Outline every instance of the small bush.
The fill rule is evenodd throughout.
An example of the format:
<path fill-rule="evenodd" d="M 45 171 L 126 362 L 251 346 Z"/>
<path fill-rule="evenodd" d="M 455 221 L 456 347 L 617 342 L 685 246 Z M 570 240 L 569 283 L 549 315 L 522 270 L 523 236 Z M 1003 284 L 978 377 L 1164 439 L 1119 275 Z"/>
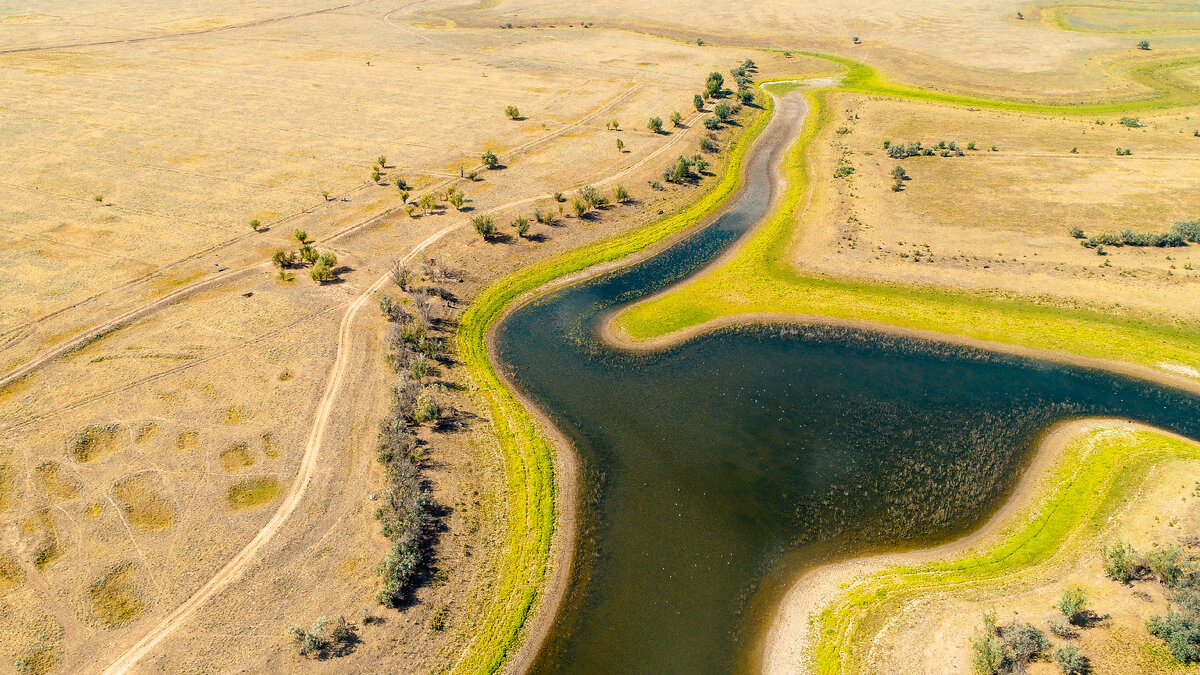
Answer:
<path fill-rule="evenodd" d="M 721 128 L 721 121 L 714 117 L 705 117 L 704 122 L 705 128 L 709 130 L 716 130 Z"/>
<path fill-rule="evenodd" d="M 652 132 L 657 134 L 662 132 L 663 128 L 663 122 L 661 118 L 657 117 L 651 117 L 647 123 L 647 128 Z"/>
<path fill-rule="evenodd" d="M 1052 657 L 1054 661 L 1065 675 L 1081 675 L 1089 670 L 1087 660 L 1074 645 L 1067 645 L 1053 652 Z"/>
<path fill-rule="evenodd" d="M 505 108 L 505 114 L 511 119 L 515 120 L 521 117 L 519 110 L 516 106 L 510 105 Z"/>
<path fill-rule="evenodd" d="M 1200 661 L 1200 650 L 1196 649 L 1200 641 L 1200 622 L 1194 614 L 1180 614 L 1172 608 L 1164 615 L 1154 615 L 1147 622 L 1147 628 L 1151 634 L 1165 641 L 1173 657 L 1180 663 L 1190 663 Z"/>
<path fill-rule="evenodd" d="M 620 203 L 627 202 L 630 198 L 630 194 L 626 188 L 622 185 L 618 184 L 614 189 L 614 200 Z"/>
<path fill-rule="evenodd" d="M 472 218 L 472 224 L 476 232 L 485 239 L 491 239 L 497 234 L 497 230 L 493 220 L 490 216 L 482 215 Z"/>
<path fill-rule="evenodd" d="M 499 160 L 497 155 L 490 150 L 486 150 L 481 156 L 481 164 L 489 169 L 495 169 L 499 164 Z"/>
<path fill-rule="evenodd" d="M 1103 545 L 1101 551 L 1105 573 L 1112 579 L 1125 583 L 1140 577 L 1143 565 L 1141 557 L 1128 542 L 1119 541 L 1111 546 Z"/>
<path fill-rule="evenodd" d="M 1073 587 L 1064 591 L 1057 602 L 1056 607 L 1068 622 L 1068 623 L 1075 624 L 1079 616 L 1084 609 L 1088 598 L 1088 594 L 1085 588 L 1078 587 Z"/>
<path fill-rule="evenodd" d="M 1086 237 L 1083 229 L 1079 227 L 1071 227 L 1068 231 L 1071 236 L 1076 239 L 1085 239 Z"/>

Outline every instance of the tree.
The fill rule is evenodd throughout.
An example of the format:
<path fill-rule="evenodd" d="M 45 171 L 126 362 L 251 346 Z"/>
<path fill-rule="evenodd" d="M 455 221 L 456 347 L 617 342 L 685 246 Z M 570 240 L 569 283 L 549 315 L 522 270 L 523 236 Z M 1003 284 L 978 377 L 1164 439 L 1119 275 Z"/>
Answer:
<path fill-rule="evenodd" d="M 313 266 L 310 271 L 310 275 L 312 279 L 320 284 L 334 280 L 335 277 L 331 267 L 318 260 Z"/>
<path fill-rule="evenodd" d="M 647 128 L 654 133 L 661 133 L 663 128 L 663 123 L 660 117 L 651 117 L 647 123 Z"/>
<path fill-rule="evenodd" d="M 616 146 L 619 152 L 623 152 L 624 148 L 624 144 L 622 140 L 618 137 L 616 140 Z"/>
<path fill-rule="evenodd" d="M 252 229 L 256 232 L 260 229 L 261 223 L 258 219 L 252 219 L 249 224 Z"/>
<path fill-rule="evenodd" d="M 272 262 L 281 269 L 292 266 L 296 260 L 296 256 L 295 252 L 286 252 L 282 250 L 277 250 L 272 257 Z"/>
<path fill-rule="evenodd" d="M 404 178 L 396 178 L 395 184 L 399 190 L 403 191 L 407 191 L 409 188 L 409 186 Z"/>
<path fill-rule="evenodd" d="M 505 108 L 505 114 L 511 119 L 516 120 L 520 118 L 520 113 L 517 107 L 512 105 L 510 105 Z"/>
<path fill-rule="evenodd" d="M 704 106 L 704 98 L 700 94 L 696 94 L 693 99 L 693 103 L 694 107 L 698 112 L 703 110 Z"/>
<path fill-rule="evenodd" d="M 449 201 L 457 210 L 461 211 L 464 204 L 465 198 L 462 192 L 455 192 L 450 195 L 448 202 Z"/>
<path fill-rule="evenodd" d="M 681 182 L 687 178 L 691 172 L 691 163 L 681 155 L 677 159 L 673 165 L 664 172 L 664 177 L 668 182 L 677 183 Z"/>
<path fill-rule="evenodd" d="M 749 90 L 745 90 L 738 93 L 739 100 L 745 105 L 749 105 L 753 103 L 754 99 L 754 95 L 752 91 Z"/>
<path fill-rule="evenodd" d="M 614 119 L 610 120 L 607 126 L 612 130 L 619 131 L 620 127 L 618 119 Z"/>
<path fill-rule="evenodd" d="M 602 198 L 594 187 L 590 185 L 586 185 L 580 189 L 578 193 L 580 197 L 589 207 L 598 207 L 603 205 Z"/>
<path fill-rule="evenodd" d="M 1079 587 L 1073 587 L 1065 590 L 1061 596 L 1056 606 L 1070 624 L 1076 623 L 1086 604 L 1088 597 L 1086 589 Z"/>
<path fill-rule="evenodd" d="M 614 188 L 614 197 L 617 202 L 624 203 L 630 199 L 630 195 L 627 189 L 623 185 L 619 184 Z"/>
<path fill-rule="evenodd" d="M 481 156 L 481 162 L 487 169 L 495 169 L 499 164 L 499 160 L 496 154 L 490 150 L 486 150 Z"/>
<path fill-rule="evenodd" d="M 891 172 L 892 177 L 897 180 L 909 180 L 910 178 L 907 174 L 905 169 L 901 166 L 897 165 Z"/>
<path fill-rule="evenodd" d="M 589 208 L 588 204 L 578 199 L 574 199 L 572 202 L 572 208 L 577 217 L 581 218 L 588 212 Z"/>
<path fill-rule="evenodd" d="M 725 103 L 719 103 L 714 109 L 714 114 L 719 121 L 724 122 L 728 121 L 731 117 L 733 112 L 731 107 Z"/>
<path fill-rule="evenodd" d="M 1150 44 L 1148 40 L 1143 40 L 1138 43 L 1138 48 L 1142 50 L 1150 50 Z"/>
<path fill-rule="evenodd" d="M 705 128 L 711 131 L 717 130 L 721 128 L 721 121 L 713 117 L 706 117 L 704 120 L 704 124 Z"/>
<path fill-rule="evenodd" d="M 427 193 L 420 197 L 417 203 L 418 207 L 425 213 L 427 213 L 436 207 L 436 197 L 431 193 Z"/>
<path fill-rule="evenodd" d="M 381 180 L 381 175 L 377 167 L 372 169 L 372 181 L 377 183 Z"/>
<path fill-rule="evenodd" d="M 304 245 L 307 241 L 307 232 L 296 228 L 293 233 L 295 238 L 300 244 Z"/>
<path fill-rule="evenodd" d="M 312 264 L 316 262 L 319 256 L 315 249 L 308 245 L 305 245 L 300 248 L 298 252 L 301 259 L 306 263 Z"/>
<path fill-rule="evenodd" d="M 694 167 L 697 174 L 703 175 L 707 171 L 708 163 L 702 156 L 697 154 L 692 158 L 691 163 Z"/>
<path fill-rule="evenodd" d="M 380 155 L 377 159 L 377 163 L 380 168 L 386 168 L 386 158 L 384 155 Z"/>
<path fill-rule="evenodd" d="M 485 239 L 489 240 L 495 236 L 497 232 L 494 222 L 490 216 L 482 215 L 472 218 L 472 224 L 476 232 Z"/>
<path fill-rule="evenodd" d="M 331 270 L 335 268 L 337 264 L 337 260 L 336 255 L 332 252 L 327 251 L 319 254 L 316 261 L 316 264 L 325 266 L 331 269 Z"/>
<path fill-rule="evenodd" d="M 516 228 L 518 236 L 523 237 L 528 233 L 530 226 L 530 222 L 528 218 L 523 216 L 519 216 L 513 220 L 512 225 Z"/>
<path fill-rule="evenodd" d="M 669 118 L 674 128 L 681 127 L 683 118 L 681 114 L 677 110 L 671 114 Z"/>
<path fill-rule="evenodd" d="M 712 98 L 716 96 L 721 92 L 724 83 L 724 79 L 721 73 L 715 71 L 710 73 L 706 81 L 705 90 L 705 98 Z"/>
<path fill-rule="evenodd" d="M 402 204 L 407 204 L 410 194 L 408 190 L 400 189 L 400 195 L 402 199 Z"/>

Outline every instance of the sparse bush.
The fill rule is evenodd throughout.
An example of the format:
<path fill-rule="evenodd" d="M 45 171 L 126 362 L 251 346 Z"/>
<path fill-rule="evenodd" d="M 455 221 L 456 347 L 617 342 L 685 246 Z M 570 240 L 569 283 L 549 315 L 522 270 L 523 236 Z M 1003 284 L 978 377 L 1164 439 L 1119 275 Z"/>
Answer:
<path fill-rule="evenodd" d="M 890 175 L 897 181 L 910 180 L 910 178 L 907 173 L 905 169 L 901 166 L 897 165 L 897 166 L 893 168 Z"/>
<path fill-rule="evenodd" d="M 1054 619 L 1050 619 L 1047 623 L 1052 634 L 1060 638 L 1067 639 L 1072 639 L 1078 636 L 1078 632 L 1068 623 Z"/>
<path fill-rule="evenodd" d="M 1088 671 L 1088 665 L 1087 660 L 1074 645 L 1067 645 L 1058 649 L 1052 653 L 1052 658 L 1065 675 L 1082 675 Z"/>
<path fill-rule="evenodd" d="M 705 137 L 700 140 L 699 147 L 703 152 L 714 153 L 719 150 L 719 147 L 711 138 Z"/>
<path fill-rule="evenodd" d="M 484 215 L 480 215 L 472 218 L 472 224 L 476 232 L 485 239 L 492 239 L 497 233 L 496 227 L 491 217 Z"/>
<path fill-rule="evenodd" d="M 535 221 L 541 224 L 551 225 L 555 222 L 555 218 L 552 212 L 548 211 L 541 211 L 540 209 L 535 211 L 534 215 Z"/>
<path fill-rule="evenodd" d="M 287 634 L 296 644 L 300 654 L 304 656 L 317 657 L 321 655 L 328 646 L 328 641 L 324 634 L 329 621 L 327 617 L 323 616 L 316 619 L 308 630 L 304 630 L 300 625 L 293 625 L 288 628 Z"/>
<path fill-rule="evenodd" d="M 1119 541 L 1111 546 L 1102 545 L 1101 551 L 1105 573 L 1112 579 L 1125 583 L 1140 577 L 1143 564 L 1141 557 L 1128 542 Z"/>
<path fill-rule="evenodd" d="M 663 123 L 660 117 L 651 117 L 647 123 L 647 127 L 651 132 L 656 133 L 661 133 L 663 128 Z"/>
<path fill-rule="evenodd" d="M 434 631 L 441 631 L 445 629 L 447 617 L 448 619 L 449 610 L 448 606 L 442 605 L 435 610 L 431 615 L 429 622 L 429 628 Z"/>
<path fill-rule="evenodd" d="M 521 116 L 518 108 L 514 105 L 510 105 L 505 108 L 505 113 L 510 119 L 517 120 Z"/>
<path fill-rule="evenodd" d="M 1088 598 L 1088 594 L 1085 588 L 1077 587 L 1073 587 L 1065 590 L 1060 597 L 1056 605 L 1056 607 L 1068 622 L 1068 623 L 1075 624 L 1079 616 L 1084 609 Z"/>
<path fill-rule="evenodd" d="M 1197 565 L 1188 561 L 1182 548 L 1173 545 L 1158 548 L 1147 553 L 1144 557 L 1145 563 L 1151 572 L 1161 583 L 1169 588 L 1178 588 L 1188 583 L 1197 571 Z"/>
<path fill-rule="evenodd" d="M 381 313 L 389 322 L 398 323 L 405 317 L 405 314 L 402 305 L 391 296 L 385 295 L 380 300 L 379 304 Z"/>
<path fill-rule="evenodd" d="M 627 189 L 623 185 L 619 184 L 614 188 L 614 200 L 620 203 L 624 203 L 630 199 L 630 195 Z"/>
<path fill-rule="evenodd" d="M 834 178 L 843 178 L 849 176 L 855 172 L 855 168 L 847 164 L 843 164 L 838 166 L 834 173 Z"/>
<path fill-rule="evenodd" d="M 423 354 L 417 354 L 410 359 L 409 364 L 409 371 L 414 381 L 419 381 L 429 374 L 431 367 L 429 359 Z"/>
<path fill-rule="evenodd" d="M 1080 239 L 1085 239 L 1086 236 L 1083 229 L 1077 226 L 1069 228 L 1069 233 L 1073 238 Z"/>
<path fill-rule="evenodd" d="M 490 150 L 486 150 L 481 156 L 481 162 L 487 169 L 495 169 L 499 164 L 499 160 L 496 154 Z"/>
<path fill-rule="evenodd" d="M 1147 628 L 1151 634 L 1165 641 L 1173 657 L 1180 663 L 1190 663 L 1200 661 L 1200 650 L 1196 649 L 1200 641 L 1200 622 L 1194 613 L 1181 614 L 1170 607 L 1166 615 L 1154 615 L 1147 622 Z"/>
<path fill-rule="evenodd" d="M 1200 243 L 1200 220 L 1184 221 L 1177 222 L 1172 226 L 1171 231 L 1189 242 Z"/>
<path fill-rule="evenodd" d="M 1003 645 L 998 638 L 998 634 L 993 614 L 985 613 L 983 617 L 984 626 L 971 639 L 972 661 L 973 670 L 978 675 L 995 675 L 999 673 L 1004 661 L 1004 652 Z"/>
<path fill-rule="evenodd" d="M 528 218 L 523 216 L 519 216 L 512 221 L 512 226 L 516 228 L 518 236 L 523 237 L 528 233 L 530 226 L 530 222 Z"/>

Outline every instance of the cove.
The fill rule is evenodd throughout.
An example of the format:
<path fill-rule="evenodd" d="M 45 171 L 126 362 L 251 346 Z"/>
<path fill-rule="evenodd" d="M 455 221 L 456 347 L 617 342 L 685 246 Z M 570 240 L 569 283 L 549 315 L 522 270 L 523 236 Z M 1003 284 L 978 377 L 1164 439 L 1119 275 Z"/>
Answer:
<path fill-rule="evenodd" d="M 637 355 L 610 350 L 597 338 L 597 328 L 612 309 L 649 295 L 703 268 L 761 219 L 771 205 L 773 171 L 802 116 L 803 99 L 794 93 L 779 100 L 774 118 L 746 166 L 745 188 L 727 212 L 711 224 L 643 262 L 552 292 L 514 311 L 495 329 L 495 357 L 511 381 L 569 437 L 584 467 L 580 549 L 566 604 L 533 668 L 533 672 L 622 673 L 729 672 L 752 669 L 754 645 L 776 584 L 796 570 L 825 560 L 875 550 L 924 545 L 954 537 L 981 524 L 1007 496 L 1042 429 L 1061 419 L 1093 415 L 1124 416 L 1200 438 L 1200 400 L 1170 389 L 1079 368 L 861 331 L 766 327 L 717 330 L 659 354 Z"/>

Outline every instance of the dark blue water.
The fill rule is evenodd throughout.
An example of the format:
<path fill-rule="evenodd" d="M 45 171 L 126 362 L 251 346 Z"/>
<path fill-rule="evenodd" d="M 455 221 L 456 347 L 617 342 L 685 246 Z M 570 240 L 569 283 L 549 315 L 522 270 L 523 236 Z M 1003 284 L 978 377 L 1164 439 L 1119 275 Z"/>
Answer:
<path fill-rule="evenodd" d="M 537 673 L 720 673 L 746 669 L 754 663 L 752 649 L 771 597 L 754 597 L 764 579 L 786 577 L 787 568 L 864 551 L 945 540 L 981 524 L 1010 490 L 1041 431 L 1056 421 L 1078 416 L 1111 415 L 1133 418 L 1200 438 L 1200 401 L 1186 394 L 1106 374 L 1054 364 L 862 332 L 813 328 L 728 329 L 709 334 L 665 352 L 646 356 L 611 351 L 594 337 L 598 321 L 612 308 L 661 289 L 711 261 L 759 219 L 770 201 L 768 174 L 779 153 L 759 150 L 747 170 L 748 188 L 731 211 L 710 226 L 644 262 L 553 293 L 516 311 L 497 329 L 497 356 L 517 386 L 551 417 L 576 447 L 584 466 L 581 553 L 565 608 L 533 669 Z M 777 121 L 760 142 L 777 152 L 798 120 L 795 100 L 781 102 Z"/>

